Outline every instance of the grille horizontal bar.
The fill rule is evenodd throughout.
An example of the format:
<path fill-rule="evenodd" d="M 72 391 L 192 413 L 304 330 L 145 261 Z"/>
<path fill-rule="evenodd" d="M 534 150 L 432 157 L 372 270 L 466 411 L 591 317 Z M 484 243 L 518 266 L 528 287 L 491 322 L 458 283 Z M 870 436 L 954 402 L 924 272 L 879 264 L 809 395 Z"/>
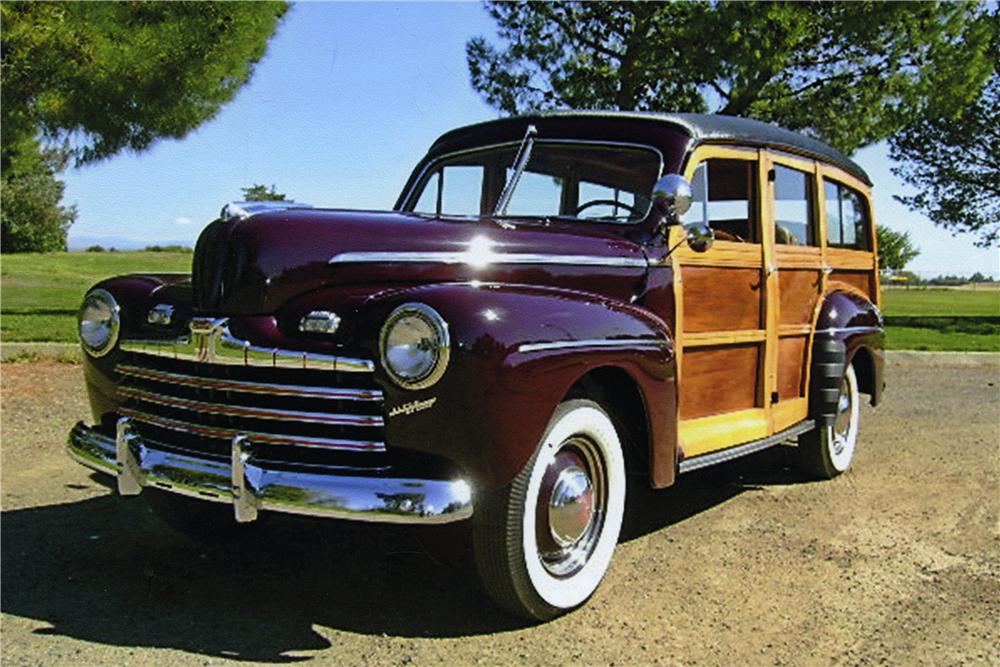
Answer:
<path fill-rule="evenodd" d="M 146 368 L 123 364 L 117 367 L 118 372 L 127 376 L 146 380 L 195 388 L 265 395 L 342 400 L 365 401 L 383 401 L 382 391 L 373 389 L 357 389 L 244 381 L 202 377 L 179 373 Z"/>
<path fill-rule="evenodd" d="M 172 418 L 164 417 L 123 405 L 119 410 L 121 414 L 160 428 L 199 436 L 229 440 L 235 435 L 239 434 L 247 437 L 251 443 L 296 446 L 311 448 L 374 452 L 385 452 L 384 442 L 341 439 L 256 432 L 238 429 L 205 425 Z"/>
<path fill-rule="evenodd" d="M 302 411 L 212 403 L 167 395 L 128 386 L 121 386 L 118 391 L 123 396 L 166 407 L 232 417 L 345 426 L 365 426 L 380 427 L 384 425 L 383 418 L 377 415 L 360 415 Z"/>

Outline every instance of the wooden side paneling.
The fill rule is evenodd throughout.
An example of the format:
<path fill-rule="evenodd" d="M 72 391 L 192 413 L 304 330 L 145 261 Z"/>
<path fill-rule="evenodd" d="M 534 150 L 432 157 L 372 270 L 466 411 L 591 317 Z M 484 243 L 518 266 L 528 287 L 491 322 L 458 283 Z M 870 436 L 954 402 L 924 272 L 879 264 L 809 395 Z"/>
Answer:
<path fill-rule="evenodd" d="M 871 272 L 865 271 L 834 271 L 830 278 L 833 281 L 838 281 L 849 285 L 859 290 L 866 295 L 872 295 L 873 291 L 871 283 Z"/>
<path fill-rule="evenodd" d="M 779 263 L 780 325 L 798 325 L 811 323 L 812 318 L 822 285 L 822 273 L 818 270 L 794 269 L 787 269 Z"/>
<path fill-rule="evenodd" d="M 806 350 L 808 336 L 793 336 L 779 339 L 778 350 L 778 373 L 777 392 L 781 401 L 799 397 L 804 395 L 803 379 L 805 374 Z"/>
<path fill-rule="evenodd" d="M 761 298 L 762 277 L 759 269 L 719 268 L 696 266 L 683 266 L 684 332 L 725 331 L 758 329 L 763 327 Z"/>
<path fill-rule="evenodd" d="M 680 419 L 691 419 L 757 407 L 757 386 L 762 354 L 760 344 L 750 343 L 740 345 L 687 348 L 684 352 L 687 372 L 680 390 Z"/>
<path fill-rule="evenodd" d="M 683 446 L 685 458 L 689 458 L 725 448 L 733 445 L 763 438 L 769 435 L 767 413 L 761 407 L 736 412 L 681 421 L 679 435 Z"/>

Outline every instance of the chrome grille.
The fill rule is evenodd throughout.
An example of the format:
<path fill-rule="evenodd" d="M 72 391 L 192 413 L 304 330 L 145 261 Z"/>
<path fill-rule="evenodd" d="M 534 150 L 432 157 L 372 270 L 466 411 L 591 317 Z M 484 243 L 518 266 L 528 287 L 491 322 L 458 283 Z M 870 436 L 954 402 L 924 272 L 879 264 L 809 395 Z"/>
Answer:
<path fill-rule="evenodd" d="M 118 391 L 124 400 L 118 412 L 135 420 L 136 427 L 145 438 L 183 450 L 222 458 L 229 455 L 232 437 L 245 435 L 252 445 L 264 448 L 268 458 L 308 463 L 324 452 L 365 454 L 385 452 L 382 392 L 374 384 L 370 373 L 345 372 L 214 364 L 129 352 L 115 370 L 121 375 Z"/>

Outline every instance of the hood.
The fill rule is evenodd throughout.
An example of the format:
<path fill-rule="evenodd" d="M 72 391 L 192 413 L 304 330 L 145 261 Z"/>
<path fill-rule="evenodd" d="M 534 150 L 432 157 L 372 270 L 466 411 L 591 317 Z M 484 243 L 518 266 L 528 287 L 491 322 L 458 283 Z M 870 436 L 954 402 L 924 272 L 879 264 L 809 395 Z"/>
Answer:
<path fill-rule="evenodd" d="M 195 250 L 192 278 L 196 311 L 230 315 L 272 313 L 291 297 L 323 287 L 368 284 L 382 288 L 442 282 L 471 281 L 548 285 L 593 292 L 624 300 L 636 294 L 648 266 L 641 246 L 604 226 L 585 223 L 561 223 L 549 225 L 520 225 L 508 230 L 489 220 L 437 219 L 409 213 L 308 209 L 289 209 L 212 222 L 201 234 Z"/>

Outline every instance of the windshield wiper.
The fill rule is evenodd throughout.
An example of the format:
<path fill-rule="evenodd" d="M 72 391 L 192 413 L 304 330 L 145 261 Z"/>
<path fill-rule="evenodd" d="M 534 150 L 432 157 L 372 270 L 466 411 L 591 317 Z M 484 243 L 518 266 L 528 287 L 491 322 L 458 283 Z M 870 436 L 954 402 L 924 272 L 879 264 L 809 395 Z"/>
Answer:
<path fill-rule="evenodd" d="M 532 123 L 528 127 L 520 145 L 512 166 L 514 172 L 501 194 L 494 211 L 494 216 L 504 216 L 515 189 L 525 169 L 530 158 L 537 129 Z"/>

